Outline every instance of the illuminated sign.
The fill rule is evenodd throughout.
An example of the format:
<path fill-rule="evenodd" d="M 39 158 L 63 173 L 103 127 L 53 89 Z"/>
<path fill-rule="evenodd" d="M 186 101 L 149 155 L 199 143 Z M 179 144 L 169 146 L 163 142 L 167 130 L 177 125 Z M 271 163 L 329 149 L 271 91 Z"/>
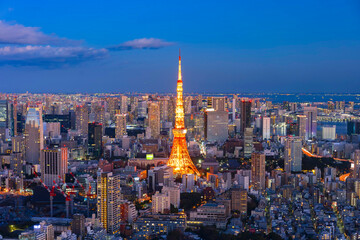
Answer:
<path fill-rule="evenodd" d="M 154 155 L 152 154 L 146 154 L 146 159 L 148 160 L 152 160 L 154 157 Z"/>

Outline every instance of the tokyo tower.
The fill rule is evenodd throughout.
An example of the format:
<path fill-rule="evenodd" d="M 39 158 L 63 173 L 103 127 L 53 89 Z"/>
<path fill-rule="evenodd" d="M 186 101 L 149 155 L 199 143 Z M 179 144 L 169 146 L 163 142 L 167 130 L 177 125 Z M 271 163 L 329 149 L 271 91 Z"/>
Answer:
<path fill-rule="evenodd" d="M 175 127 L 173 131 L 174 136 L 172 149 L 167 165 L 173 168 L 174 173 L 182 175 L 185 174 L 192 174 L 201 175 L 197 169 L 190 158 L 189 153 L 187 148 L 186 137 L 186 130 L 184 122 L 184 117 L 183 94 L 183 84 L 181 70 L 181 57 L 179 53 L 179 65 L 177 85 L 177 95 L 176 106 L 175 115 L 176 113 L 175 120 Z"/>

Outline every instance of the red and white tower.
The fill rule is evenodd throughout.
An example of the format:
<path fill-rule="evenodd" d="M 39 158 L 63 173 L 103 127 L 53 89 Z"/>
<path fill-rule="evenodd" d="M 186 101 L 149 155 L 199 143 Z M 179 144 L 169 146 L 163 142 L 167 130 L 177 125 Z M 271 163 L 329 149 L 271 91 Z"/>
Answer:
<path fill-rule="evenodd" d="M 177 96 L 176 107 L 175 114 L 176 112 L 175 121 L 175 127 L 173 131 L 174 136 L 172 149 L 171 152 L 170 157 L 167 163 L 168 166 L 172 167 L 175 174 L 192 174 L 201 175 L 193 163 L 191 159 L 187 148 L 186 137 L 186 131 L 184 120 L 183 92 L 183 84 L 181 70 L 181 57 L 179 53 L 179 67 L 177 85 Z"/>

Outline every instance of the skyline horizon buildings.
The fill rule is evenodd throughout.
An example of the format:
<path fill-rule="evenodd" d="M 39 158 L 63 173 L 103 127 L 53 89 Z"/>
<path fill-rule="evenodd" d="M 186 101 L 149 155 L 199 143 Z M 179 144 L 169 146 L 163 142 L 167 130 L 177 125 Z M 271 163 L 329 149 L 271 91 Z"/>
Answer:
<path fill-rule="evenodd" d="M 3 217 L 0 239 L 137 239 L 141 240 L 170 239 L 356 239 L 360 238 L 360 0 L 295 1 L 281 0 L 274 2 L 264 0 L 246 1 L 100 1 L 49 1 L 1 0 L 0 5 L 0 184 L 0 212 Z"/>
<path fill-rule="evenodd" d="M 176 74 L 171 58 L 180 46 L 187 57 L 183 63 L 186 70 L 183 75 L 189 82 L 185 88 L 185 92 L 227 93 L 236 92 L 276 92 L 285 93 L 318 92 L 335 93 L 357 92 L 360 73 L 357 67 L 359 63 L 360 44 L 358 5 L 355 1 L 344 2 L 332 0 L 325 4 L 308 1 L 297 3 L 280 2 L 275 6 L 262 0 L 258 3 L 216 3 L 211 1 L 205 5 L 200 2 L 190 6 L 187 2 L 175 7 L 188 17 L 179 22 L 172 13 L 175 6 L 171 3 L 148 4 L 128 3 L 121 6 L 114 1 L 109 9 L 109 3 L 99 3 L 94 9 L 92 4 L 72 3 L 65 1 L 60 7 L 53 3 L 29 4 L 24 1 L 15 2 L 5 1 L 0 5 L 0 54 L 0 71 L 6 84 L 0 90 L 1 92 L 78 93 L 113 92 L 115 88 L 123 92 L 171 92 L 172 86 L 171 76 Z M 67 13 L 69 4 L 73 12 L 64 19 L 60 16 Z M 154 14 L 146 14 L 139 6 L 145 6 Z M 340 17 L 335 19 L 331 16 L 335 13 Z M 36 9 L 37 15 L 31 13 Z M 274 13 L 269 15 L 269 10 Z"/>

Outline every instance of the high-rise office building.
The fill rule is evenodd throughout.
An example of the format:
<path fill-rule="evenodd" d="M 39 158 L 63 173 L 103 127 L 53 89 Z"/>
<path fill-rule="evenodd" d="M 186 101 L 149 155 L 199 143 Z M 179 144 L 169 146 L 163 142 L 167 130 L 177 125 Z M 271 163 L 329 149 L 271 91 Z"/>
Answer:
<path fill-rule="evenodd" d="M 120 98 L 120 113 L 125 114 L 129 113 L 128 112 L 128 97 L 123 95 Z"/>
<path fill-rule="evenodd" d="M 147 101 L 139 101 L 137 107 L 137 117 L 140 118 L 144 118 L 146 117 L 148 104 Z"/>
<path fill-rule="evenodd" d="M 336 125 L 332 125 L 334 126 L 323 126 L 322 129 L 322 139 L 327 140 L 335 140 L 336 138 Z"/>
<path fill-rule="evenodd" d="M 246 214 L 247 212 L 247 200 L 248 196 L 247 191 L 246 189 L 235 188 L 231 190 L 231 210 L 234 211 L 239 211 L 241 215 L 242 214 Z"/>
<path fill-rule="evenodd" d="M 163 122 L 167 122 L 168 120 L 169 104 L 169 100 L 167 99 L 161 99 L 159 103 L 160 103 L 160 121 Z"/>
<path fill-rule="evenodd" d="M 237 97 L 238 96 L 234 95 L 232 101 L 232 122 L 234 123 L 236 118 L 237 106 Z"/>
<path fill-rule="evenodd" d="M 358 149 L 356 150 L 355 150 L 353 159 L 354 161 L 354 168 L 353 175 L 352 173 L 353 178 L 360 178 L 360 150 Z"/>
<path fill-rule="evenodd" d="M 78 106 L 77 105 L 75 114 L 76 118 L 76 125 L 75 123 L 76 128 L 80 133 L 83 136 L 87 136 L 88 134 L 88 128 L 89 116 L 87 107 L 83 106 Z"/>
<path fill-rule="evenodd" d="M 30 107 L 28 111 L 26 118 L 25 131 L 25 159 L 27 163 L 34 164 L 40 164 L 40 151 L 44 148 L 43 137 L 43 129 L 42 112 L 41 107 Z"/>
<path fill-rule="evenodd" d="M 225 97 L 213 97 L 212 100 L 212 108 L 216 111 L 225 111 L 226 109 L 226 101 Z"/>
<path fill-rule="evenodd" d="M 353 134 L 360 134 L 360 121 L 348 121 L 347 124 L 347 135 L 351 136 Z"/>
<path fill-rule="evenodd" d="M 150 104 L 149 102 L 148 113 L 148 118 L 149 126 L 151 130 L 151 138 L 153 138 L 157 139 L 160 135 L 160 110 L 159 103 L 157 102 L 151 102 Z"/>
<path fill-rule="evenodd" d="M 11 101 L 7 100 L 0 100 L 0 133 L 3 134 L 3 139 L 4 141 L 6 136 L 10 137 L 15 135 L 14 134 L 16 130 L 15 125 L 16 127 L 16 110 L 14 105 Z"/>
<path fill-rule="evenodd" d="M 241 126 L 240 131 L 243 135 L 245 131 L 245 128 L 250 128 L 251 126 L 251 107 L 252 101 L 247 99 L 242 99 L 241 102 Z"/>
<path fill-rule="evenodd" d="M 25 147 L 25 140 L 23 136 L 15 136 L 13 137 L 12 138 L 12 151 L 11 156 L 12 156 L 10 164 L 10 167 L 13 171 L 15 175 L 20 176 L 23 170 L 24 161 Z"/>
<path fill-rule="evenodd" d="M 270 138 L 270 118 L 268 117 L 263 117 L 262 130 L 263 139 L 265 139 L 269 140 Z"/>
<path fill-rule="evenodd" d="M 192 96 L 188 96 L 185 98 L 184 105 L 184 111 L 185 115 L 187 114 L 191 114 L 191 110 Z"/>
<path fill-rule="evenodd" d="M 255 190 L 264 190 L 265 188 L 265 154 L 257 153 L 252 153 L 251 158 L 251 172 L 252 186 L 253 186 Z"/>
<path fill-rule="evenodd" d="M 228 113 L 225 111 L 214 111 L 214 109 L 207 109 L 204 116 L 205 116 L 205 129 L 204 131 L 206 140 L 210 142 L 225 142 L 228 138 Z"/>
<path fill-rule="evenodd" d="M 180 207 L 180 188 L 177 186 L 165 186 L 164 188 L 163 186 L 162 192 L 168 194 L 170 203 L 171 204 L 175 207 L 178 208 Z"/>
<path fill-rule="evenodd" d="M 94 121 L 99 123 L 103 125 L 101 126 L 105 126 L 106 121 L 105 118 L 105 109 L 103 105 L 98 105 L 94 107 L 94 112 L 93 110 L 94 116 Z"/>
<path fill-rule="evenodd" d="M 8 124 L 8 101 L 6 100 L 0 100 L 0 128 L 7 128 Z"/>
<path fill-rule="evenodd" d="M 47 137 L 52 138 L 61 136 L 60 131 L 60 122 L 44 122 L 45 130 L 44 136 Z"/>
<path fill-rule="evenodd" d="M 64 114 L 59 115 L 57 114 L 46 114 L 42 116 L 45 123 L 59 123 L 60 125 L 60 132 L 63 133 L 67 133 L 70 128 L 71 130 L 71 117 L 75 118 L 69 114 L 64 115 Z"/>
<path fill-rule="evenodd" d="M 77 235 L 78 236 L 84 237 L 85 235 L 85 216 L 82 214 L 74 214 L 73 217 L 73 221 L 71 223 L 71 231 Z"/>
<path fill-rule="evenodd" d="M 170 209 L 170 199 L 168 193 L 164 193 L 156 192 L 152 197 L 152 213 L 165 213 L 166 209 L 168 212 Z"/>
<path fill-rule="evenodd" d="M 12 129 L 13 133 L 12 136 L 17 136 L 18 132 L 17 131 L 17 99 L 16 96 L 13 102 L 13 112 L 12 114 L 13 118 L 12 125 Z"/>
<path fill-rule="evenodd" d="M 101 124 L 102 129 L 102 133 L 104 136 L 106 124 L 105 107 L 102 105 L 96 105 L 93 111 L 94 121 L 100 124 Z"/>
<path fill-rule="evenodd" d="M 11 152 L 10 169 L 13 170 L 13 173 L 18 176 L 22 176 L 21 175 L 23 171 L 24 162 L 23 159 L 23 153 L 19 152 L 13 152 L 12 154 Z"/>
<path fill-rule="evenodd" d="M 288 137 L 290 138 L 286 138 L 285 143 L 284 160 L 284 164 L 285 172 L 290 173 L 291 173 L 291 171 L 297 172 L 302 170 L 302 139 L 299 137 Z"/>
<path fill-rule="evenodd" d="M 120 212 L 121 199 L 120 186 L 120 175 L 115 175 L 111 172 L 104 173 L 99 171 L 97 178 L 97 216 L 102 224 L 104 229 L 109 233 L 112 234 L 119 232 L 120 228 L 121 217 Z"/>
<path fill-rule="evenodd" d="M 68 149 L 64 147 L 64 148 L 42 149 L 41 152 L 41 159 L 40 163 L 41 177 L 42 181 L 48 186 L 52 186 L 54 181 L 58 184 L 62 183 L 61 182 L 60 178 L 59 180 L 59 176 L 63 179 L 65 179 L 65 175 L 68 171 Z"/>
<path fill-rule="evenodd" d="M 298 115 L 297 118 L 297 136 L 298 136 L 304 140 L 305 140 L 306 135 L 306 131 L 307 117 L 306 115 Z"/>
<path fill-rule="evenodd" d="M 118 109 L 118 112 L 115 116 L 115 138 L 118 139 L 122 138 L 125 135 L 127 135 L 126 128 L 126 114 L 124 114 L 118 113 L 120 112 Z"/>
<path fill-rule="evenodd" d="M 119 109 L 119 99 L 114 97 L 111 97 L 107 98 L 107 101 L 108 111 L 110 115 L 110 118 L 113 122 L 115 119 L 115 115 Z"/>
<path fill-rule="evenodd" d="M 253 150 L 253 128 L 245 128 L 244 137 L 244 150 L 243 154 L 245 158 L 250 158 Z"/>
<path fill-rule="evenodd" d="M 101 156 L 102 152 L 102 124 L 95 122 L 93 122 L 88 124 L 88 148 L 89 152 L 93 157 L 97 158 Z"/>
<path fill-rule="evenodd" d="M 304 114 L 305 114 L 307 118 L 306 127 L 306 139 L 312 139 L 312 138 L 317 136 L 317 107 L 304 107 Z"/>
<path fill-rule="evenodd" d="M 345 109 L 345 101 L 336 101 L 335 104 L 335 109 L 341 111 L 342 113 Z"/>

